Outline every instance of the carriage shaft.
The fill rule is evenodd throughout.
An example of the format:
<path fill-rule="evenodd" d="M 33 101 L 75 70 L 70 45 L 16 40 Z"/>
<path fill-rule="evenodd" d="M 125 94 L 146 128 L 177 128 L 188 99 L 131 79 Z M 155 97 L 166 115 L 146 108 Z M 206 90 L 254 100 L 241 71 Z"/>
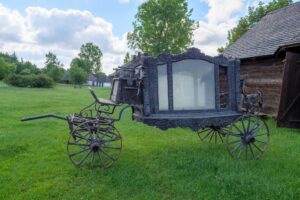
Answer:
<path fill-rule="evenodd" d="M 43 115 L 33 116 L 22 118 L 21 121 L 27 121 L 39 119 L 52 117 L 55 118 L 63 120 L 67 120 L 67 117 L 65 116 L 54 114 L 45 114 Z"/>

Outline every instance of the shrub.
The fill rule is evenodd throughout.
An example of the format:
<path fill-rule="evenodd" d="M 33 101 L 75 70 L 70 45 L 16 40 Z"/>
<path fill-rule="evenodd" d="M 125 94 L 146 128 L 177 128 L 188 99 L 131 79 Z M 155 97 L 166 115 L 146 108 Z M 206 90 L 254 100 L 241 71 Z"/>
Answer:
<path fill-rule="evenodd" d="M 71 66 L 71 67 L 69 71 L 69 76 L 71 83 L 75 84 L 80 85 L 86 82 L 88 78 L 87 72 L 85 71 L 81 68 L 75 65 Z"/>
<path fill-rule="evenodd" d="M 30 75 L 31 74 L 31 70 L 29 69 L 25 69 L 21 71 L 20 74 L 21 75 Z"/>
<path fill-rule="evenodd" d="M 32 75 L 32 87 L 41 88 L 52 88 L 54 85 L 54 81 L 46 75 L 44 74 L 40 74 L 38 75 Z"/>
<path fill-rule="evenodd" d="M 15 65 L 13 64 L 8 63 L 2 58 L 0 58 L 0 80 L 1 80 L 7 77 L 7 76 L 15 71 Z"/>
<path fill-rule="evenodd" d="M 5 81 L 7 84 L 19 87 L 26 87 L 45 88 L 52 88 L 54 85 L 54 81 L 46 75 L 45 74 L 41 74 L 35 75 L 36 74 L 26 75 L 20 75 L 14 74 L 8 76 Z"/>
<path fill-rule="evenodd" d="M 52 66 L 47 72 L 47 75 L 52 78 L 55 82 L 58 82 L 62 80 L 64 75 L 64 69 L 61 67 L 56 66 Z"/>

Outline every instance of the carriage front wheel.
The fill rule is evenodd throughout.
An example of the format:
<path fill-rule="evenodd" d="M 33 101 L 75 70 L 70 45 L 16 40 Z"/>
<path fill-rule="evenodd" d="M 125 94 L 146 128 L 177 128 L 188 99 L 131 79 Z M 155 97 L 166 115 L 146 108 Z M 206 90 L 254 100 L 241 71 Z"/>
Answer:
<path fill-rule="evenodd" d="M 68 156 L 71 161 L 75 166 L 79 167 L 85 163 L 89 164 L 93 167 L 94 166 L 98 166 L 106 168 L 110 167 L 118 158 L 120 154 L 122 147 L 122 139 L 116 128 L 113 126 L 108 126 L 104 128 L 100 126 L 89 126 L 88 125 L 84 128 L 79 127 L 72 132 L 69 138 L 67 145 Z"/>
<path fill-rule="evenodd" d="M 251 159 L 256 160 L 260 158 L 265 152 L 268 146 L 269 142 L 269 129 L 265 121 L 258 116 L 250 115 L 244 115 L 239 118 L 231 124 L 229 126 L 228 132 L 226 138 L 226 144 L 230 155 L 235 159 L 247 159 L 245 160 Z"/>

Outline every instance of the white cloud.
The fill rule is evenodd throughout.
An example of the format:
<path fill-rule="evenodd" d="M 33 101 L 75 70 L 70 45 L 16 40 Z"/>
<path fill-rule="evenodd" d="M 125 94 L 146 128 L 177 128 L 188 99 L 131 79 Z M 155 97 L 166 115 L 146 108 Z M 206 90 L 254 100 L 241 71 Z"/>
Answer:
<path fill-rule="evenodd" d="M 54 52 L 67 68 L 72 58 L 77 55 L 82 44 L 88 42 L 92 42 L 100 47 L 103 53 L 103 69 L 105 73 L 111 73 L 115 67 L 121 63 L 127 49 L 126 40 L 126 32 L 121 38 L 114 36 L 112 31 L 113 25 L 101 18 L 93 16 L 89 11 L 70 10 L 50 9 L 50 10 L 39 7 L 27 7 L 25 15 L 21 15 L 18 11 L 7 8 L 0 4 L 0 45 L 0 51 L 11 52 L 15 52 L 18 56 L 31 61 L 42 67 L 45 54 L 49 51 Z"/>
<path fill-rule="evenodd" d="M 0 30 L 1 40 L 10 41 L 21 41 L 23 36 L 25 32 L 25 23 L 24 19 L 20 14 L 18 11 L 9 9 L 4 7 L 0 4 Z"/>
<path fill-rule="evenodd" d="M 209 23 L 217 24 L 220 23 L 225 22 L 231 19 L 233 14 L 241 10 L 244 6 L 244 4 L 242 0 L 202 0 L 200 1 L 206 2 L 209 6 L 210 8 L 206 16 L 207 19 Z"/>
<path fill-rule="evenodd" d="M 238 19 L 237 15 L 245 11 L 246 6 L 243 0 L 200 0 L 203 2 L 207 3 L 209 7 L 209 10 L 206 16 L 206 21 L 199 21 L 200 27 L 194 31 L 194 46 L 200 49 L 204 52 L 209 55 L 217 55 L 217 48 L 226 44 L 227 39 L 227 35 L 228 31 L 234 27 L 237 23 Z"/>
<path fill-rule="evenodd" d="M 117 0 L 122 4 L 125 4 L 133 1 L 135 0 Z M 145 1 L 146 0 L 136 0 L 138 3 L 141 3 Z"/>
<path fill-rule="evenodd" d="M 131 1 L 129 0 L 119 0 L 120 3 L 129 3 Z"/>

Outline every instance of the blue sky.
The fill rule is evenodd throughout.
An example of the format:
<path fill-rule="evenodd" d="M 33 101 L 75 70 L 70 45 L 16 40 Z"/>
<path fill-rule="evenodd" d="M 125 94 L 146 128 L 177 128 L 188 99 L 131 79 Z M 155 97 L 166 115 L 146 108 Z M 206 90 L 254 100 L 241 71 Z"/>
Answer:
<path fill-rule="evenodd" d="M 21 57 L 25 60 L 29 60 L 41 67 L 43 67 L 45 59 L 45 54 L 49 51 L 53 51 L 68 69 L 71 59 L 77 56 L 81 45 L 87 42 L 92 42 L 99 46 L 103 53 L 103 71 L 110 74 L 117 66 L 122 64 L 124 56 L 129 50 L 127 46 L 126 34 L 132 30 L 132 24 L 139 5 L 144 1 L 142 0 L 0 0 L 0 51 L 9 53 L 16 52 L 17 56 Z M 257 5 L 258 0 L 188 0 L 189 7 L 193 9 L 193 13 L 192 18 L 200 24 L 200 27 L 194 31 L 194 42 L 193 46 L 199 48 L 205 53 L 211 55 L 217 55 L 216 49 L 226 43 L 227 32 L 236 25 L 240 17 L 246 14 L 248 5 Z M 270 0 L 263 0 L 267 2 Z"/>

